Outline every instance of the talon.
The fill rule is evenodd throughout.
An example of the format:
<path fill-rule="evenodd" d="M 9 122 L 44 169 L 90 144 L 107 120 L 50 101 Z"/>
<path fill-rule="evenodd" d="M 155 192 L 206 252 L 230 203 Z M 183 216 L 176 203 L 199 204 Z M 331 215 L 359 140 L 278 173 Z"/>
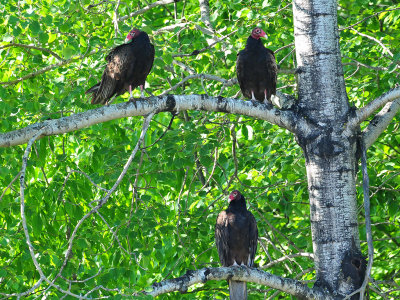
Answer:
<path fill-rule="evenodd" d="M 145 98 L 144 92 L 143 89 L 143 85 L 140 85 L 141 94 L 141 98 Z"/>
<path fill-rule="evenodd" d="M 252 96 L 251 100 L 256 100 L 255 95 L 254 97 L 254 93 L 252 90 L 251 93 Z"/>
<path fill-rule="evenodd" d="M 134 105 L 137 110 L 137 105 L 136 98 L 131 97 L 129 100 L 131 103 L 132 101 Z"/>

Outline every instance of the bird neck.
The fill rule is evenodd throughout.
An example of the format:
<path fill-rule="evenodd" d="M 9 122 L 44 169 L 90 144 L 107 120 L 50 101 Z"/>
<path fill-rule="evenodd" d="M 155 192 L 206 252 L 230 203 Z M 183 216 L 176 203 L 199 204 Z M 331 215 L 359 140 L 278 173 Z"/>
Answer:
<path fill-rule="evenodd" d="M 259 46 L 263 47 L 263 44 L 260 38 L 256 39 L 251 36 L 249 36 L 248 40 L 247 38 L 246 48 L 248 48 L 261 47 Z"/>
<path fill-rule="evenodd" d="M 232 211 L 247 211 L 246 202 L 243 196 L 241 199 L 235 200 L 230 202 L 228 209 L 230 209 Z"/>
<path fill-rule="evenodd" d="M 146 42 L 150 42 L 150 40 L 148 34 L 145 32 L 140 32 L 140 34 L 134 39 L 132 39 L 132 42 L 141 42 L 139 43 Z"/>

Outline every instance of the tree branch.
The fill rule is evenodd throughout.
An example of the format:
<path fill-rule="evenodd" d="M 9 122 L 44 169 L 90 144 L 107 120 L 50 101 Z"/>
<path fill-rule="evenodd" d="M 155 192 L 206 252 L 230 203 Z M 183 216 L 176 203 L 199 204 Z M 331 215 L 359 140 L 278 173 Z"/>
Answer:
<path fill-rule="evenodd" d="M 73 58 L 67 60 L 63 60 L 55 64 L 50 65 L 41 69 L 40 70 L 26 75 L 19 78 L 15 80 L 3 82 L 0 82 L 0 85 L 6 85 L 6 86 L 14 84 L 19 82 L 36 76 L 44 73 L 51 70 L 51 69 L 65 65 L 66 65 L 74 61 L 81 59 L 86 56 L 89 56 L 97 52 L 98 52 L 98 50 L 94 50 L 87 54 L 86 54 Z"/>
<path fill-rule="evenodd" d="M 353 130 L 374 113 L 378 109 L 383 106 L 387 103 L 395 100 L 400 98 L 400 87 L 395 88 L 390 90 L 369 103 L 364 107 L 357 110 L 354 117 L 350 119 L 347 126 L 347 130 Z"/>
<path fill-rule="evenodd" d="M 159 0 L 144 7 L 126 16 L 119 18 L 118 21 L 123 21 L 129 18 L 131 18 L 144 13 L 149 10 L 157 6 L 161 5 L 165 5 L 177 2 L 176 0 Z"/>
<path fill-rule="evenodd" d="M 387 103 L 382 109 L 371 121 L 367 127 L 363 132 L 363 139 L 367 149 L 377 140 L 379 136 L 387 127 L 394 117 L 400 110 L 400 98 L 397 98 L 395 101 Z"/>
<path fill-rule="evenodd" d="M 361 143 L 362 153 L 362 158 L 361 156 L 362 164 L 363 184 L 364 204 L 365 216 L 366 230 L 366 234 L 368 246 L 368 262 L 364 280 L 362 285 L 360 289 L 360 300 L 363 300 L 365 288 L 369 282 L 373 261 L 373 254 L 374 250 L 373 245 L 371 224 L 370 209 L 369 185 L 369 178 L 367 170 L 367 165 L 366 148 L 363 140 Z"/>
<path fill-rule="evenodd" d="M 365 37 L 375 42 L 381 46 L 392 58 L 393 56 L 393 54 L 382 42 L 377 39 L 373 37 L 360 32 L 353 28 L 350 29 L 354 31 L 354 32 L 363 37 Z"/>
<path fill-rule="evenodd" d="M 309 126 L 303 118 L 299 118 L 294 109 L 280 110 L 269 104 L 264 104 L 257 101 L 245 101 L 236 99 L 219 97 L 212 97 L 204 95 L 169 95 L 161 97 L 151 97 L 144 99 L 139 98 L 136 102 L 137 109 L 135 104 L 130 101 L 102 107 L 58 119 L 48 120 L 28 126 L 22 129 L 0 134 L 0 147 L 8 147 L 26 143 L 39 130 L 46 126 L 39 138 L 45 136 L 62 134 L 91 126 L 95 124 L 126 117 L 146 115 L 154 111 L 158 112 L 169 111 L 198 110 L 222 112 L 245 115 L 256 119 L 265 120 L 271 123 L 287 129 L 292 132 L 301 130 L 307 134 L 310 132 Z"/>
<path fill-rule="evenodd" d="M 181 277 L 163 281 L 152 285 L 153 290 L 149 292 L 142 292 L 143 294 L 150 295 L 154 297 L 166 293 L 177 291 L 183 293 L 187 292 L 188 288 L 194 284 L 203 283 L 212 280 L 225 280 L 230 279 L 255 283 L 269 286 L 295 296 L 310 299 L 334 299 L 331 295 L 317 288 L 310 288 L 305 284 L 290 278 L 283 278 L 254 268 L 234 266 L 236 267 L 205 268 L 194 271 L 189 271 Z"/>
<path fill-rule="evenodd" d="M 10 47 L 20 47 L 29 49 L 33 49 L 51 54 L 52 55 L 59 60 L 63 60 L 59 55 L 52 51 L 48 49 L 31 45 L 28 45 L 16 43 L 11 43 L 0 47 L 0 49 L 2 49 Z"/>

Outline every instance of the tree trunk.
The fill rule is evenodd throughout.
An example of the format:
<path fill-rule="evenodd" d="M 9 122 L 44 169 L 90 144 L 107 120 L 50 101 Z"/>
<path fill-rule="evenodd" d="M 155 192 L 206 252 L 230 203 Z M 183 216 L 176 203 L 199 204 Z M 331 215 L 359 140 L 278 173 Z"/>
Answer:
<path fill-rule="evenodd" d="M 353 132 L 350 137 L 344 131 L 345 125 L 352 112 L 346 94 L 339 45 L 339 37 L 337 23 L 337 3 L 333 0 L 293 0 L 296 55 L 298 64 L 299 102 L 300 112 L 309 125 L 308 132 L 297 132 L 297 138 L 305 154 L 310 204 L 310 217 L 317 278 L 317 285 L 327 288 L 331 291 L 347 294 L 360 286 L 363 280 L 363 269 L 365 261 L 361 258 L 357 219 L 356 188 L 357 161 L 356 156 L 358 132 Z M 347 281 L 349 275 L 352 280 Z"/>

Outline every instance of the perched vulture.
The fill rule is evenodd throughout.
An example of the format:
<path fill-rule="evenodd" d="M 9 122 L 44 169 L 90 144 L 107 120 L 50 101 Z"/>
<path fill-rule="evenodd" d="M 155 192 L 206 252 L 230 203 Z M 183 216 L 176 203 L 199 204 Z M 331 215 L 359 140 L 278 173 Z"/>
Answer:
<path fill-rule="evenodd" d="M 152 67 L 155 53 L 154 46 L 150 42 L 149 35 L 145 32 L 134 28 L 127 36 L 125 43 L 113 49 L 106 57 L 107 64 L 102 76 L 101 81 L 86 91 L 86 93 L 93 93 L 91 104 L 107 104 L 114 95 L 119 95 L 129 91 L 132 98 L 132 89 L 140 86 L 142 98 L 144 96 L 143 92 L 143 88 L 146 79 Z"/>
<path fill-rule="evenodd" d="M 229 196 L 229 204 L 228 208 L 219 214 L 216 222 L 215 231 L 215 239 L 220 261 L 223 266 L 242 265 L 252 267 L 254 260 L 257 247 L 258 231 L 256 221 L 251 212 L 247 210 L 244 196 L 239 191 L 235 190 Z M 228 280 L 231 300 L 239 300 L 247 299 L 247 291 L 246 282 Z"/>
<path fill-rule="evenodd" d="M 236 64 L 237 76 L 240 87 L 244 97 L 262 102 L 270 101 L 271 95 L 276 93 L 277 71 L 277 65 L 273 51 L 264 47 L 260 37 L 267 37 L 266 33 L 260 28 L 256 27 L 253 30 L 247 40 L 245 48 L 238 53 L 237 61 Z"/>

